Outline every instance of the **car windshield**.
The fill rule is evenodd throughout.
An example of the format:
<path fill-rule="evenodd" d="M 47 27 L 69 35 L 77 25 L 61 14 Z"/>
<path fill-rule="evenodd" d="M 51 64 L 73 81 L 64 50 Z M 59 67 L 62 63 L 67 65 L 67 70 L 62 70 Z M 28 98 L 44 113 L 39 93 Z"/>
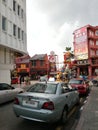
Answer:
<path fill-rule="evenodd" d="M 8 90 L 14 88 L 9 85 L 5 83 L 0 83 L 0 90 Z"/>
<path fill-rule="evenodd" d="M 70 79 L 69 84 L 82 84 L 83 80 L 71 80 Z"/>
<path fill-rule="evenodd" d="M 51 83 L 43 84 L 37 83 L 35 84 L 28 89 L 27 91 L 30 92 L 43 93 L 51 94 L 55 94 L 57 89 L 57 84 L 53 84 Z"/>

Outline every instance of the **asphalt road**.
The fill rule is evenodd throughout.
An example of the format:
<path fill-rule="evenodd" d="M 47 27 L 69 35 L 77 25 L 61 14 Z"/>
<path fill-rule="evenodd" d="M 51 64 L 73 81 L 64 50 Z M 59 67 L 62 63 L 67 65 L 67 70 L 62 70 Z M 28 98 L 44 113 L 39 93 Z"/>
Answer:
<path fill-rule="evenodd" d="M 23 118 L 18 118 L 14 115 L 13 111 L 13 107 L 11 106 L 13 106 L 13 102 L 11 102 L 0 106 L 0 130 L 29 130 L 27 129 L 32 130 L 53 130 L 55 129 L 54 126 L 49 125 L 47 124 L 39 123 L 27 120 L 21 119 Z"/>
<path fill-rule="evenodd" d="M 67 122 L 65 122 L 67 123 L 63 125 L 59 123 L 52 124 L 48 124 L 36 122 L 28 120 L 23 119 L 21 118 L 17 118 L 14 113 L 13 110 L 13 102 L 5 103 L 7 104 L 0 105 L 0 130 L 70 130 L 74 129 L 74 128 L 76 125 L 78 119 L 80 115 L 80 108 L 85 100 L 85 97 L 81 98 L 80 99 L 80 103 L 81 101 L 80 105 L 74 107 L 71 111 L 68 116 L 69 118 Z"/>

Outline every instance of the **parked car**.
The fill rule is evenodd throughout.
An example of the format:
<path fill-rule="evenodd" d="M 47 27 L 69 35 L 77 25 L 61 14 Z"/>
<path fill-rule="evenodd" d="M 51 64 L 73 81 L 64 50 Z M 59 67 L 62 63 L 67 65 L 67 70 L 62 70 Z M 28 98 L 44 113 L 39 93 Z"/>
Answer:
<path fill-rule="evenodd" d="M 11 82 L 11 84 L 18 84 L 18 77 L 12 77 Z"/>
<path fill-rule="evenodd" d="M 94 86 L 98 87 L 98 76 L 95 77 L 91 80 Z"/>
<path fill-rule="evenodd" d="M 24 90 L 20 88 L 15 88 L 12 86 L 6 83 L 0 83 L 0 104 L 13 100 L 14 100 L 15 96 L 19 93 L 25 92 L 24 91 Z"/>
<path fill-rule="evenodd" d="M 69 84 L 70 84 L 72 88 L 77 88 L 79 92 L 79 94 L 88 94 L 88 93 L 90 89 L 89 85 L 89 81 L 87 80 L 82 79 L 84 78 L 72 78 L 74 79 L 70 79 Z"/>
<path fill-rule="evenodd" d="M 94 79 L 93 78 L 92 82 L 94 86 L 98 87 L 98 80 Z"/>
<path fill-rule="evenodd" d="M 43 122 L 47 122 L 47 123 L 51 122 L 62 121 L 62 123 L 65 123 L 67 119 L 67 115 L 70 110 L 75 104 L 79 103 L 79 94 L 77 90 L 73 88 L 70 88 L 66 83 L 62 82 L 39 82 L 32 85 L 31 86 L 27 91 L 27 92 L 22 93 L 17 95 L 14 102 L 13 109 L 16 116 L 35 121 Z"/>

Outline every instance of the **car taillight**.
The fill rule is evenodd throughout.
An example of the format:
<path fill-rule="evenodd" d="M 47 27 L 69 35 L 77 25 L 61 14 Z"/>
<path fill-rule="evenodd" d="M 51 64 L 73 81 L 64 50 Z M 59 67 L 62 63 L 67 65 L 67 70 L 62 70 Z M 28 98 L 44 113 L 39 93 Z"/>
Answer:
<path fill-rule="evenodd" d="M 42 107 L 42 109 L 54 110 L 54 106 L 53 102 L 45 102 Z"/>
<path fill-rule="evenodd" d="M 84 88 L 86 88 L 86 85 L 84 85 Z"/>
<path fill-rule="evenodd" d="M 14 104 L 17 104 L 18 106 L 19 102 L 18 97 L 17 99 L 15 96 Z"/>

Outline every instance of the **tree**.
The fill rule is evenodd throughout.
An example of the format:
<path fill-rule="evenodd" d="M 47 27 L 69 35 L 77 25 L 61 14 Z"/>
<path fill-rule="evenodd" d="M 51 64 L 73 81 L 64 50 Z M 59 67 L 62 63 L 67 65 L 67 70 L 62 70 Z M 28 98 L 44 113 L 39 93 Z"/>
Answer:
<path fill-rule="evenodd" d="M 66 47 L 65 50 L 67 51 L 71 51 L 71 47 Z"/>
<path fill-rule="evenodd" d="M 71 58 L 74 58 L 74 53 L 75 52 L 71 51 L 71 47 L 67 47 L 66 46 L 65 51 L 70 52 L 71 56 Z"/>

